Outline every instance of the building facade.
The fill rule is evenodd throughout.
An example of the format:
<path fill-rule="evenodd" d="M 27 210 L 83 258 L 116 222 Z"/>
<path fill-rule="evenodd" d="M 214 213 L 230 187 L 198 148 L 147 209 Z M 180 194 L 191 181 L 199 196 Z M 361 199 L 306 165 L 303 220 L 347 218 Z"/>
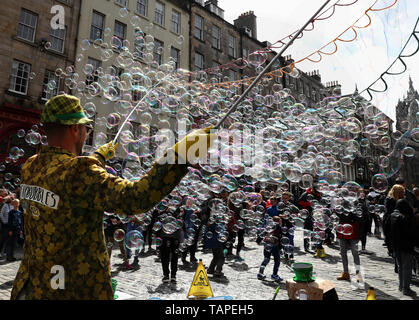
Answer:
<path fill-rule="evenodd" d="M 419 93 L 414 87 L 412 79 L 409 76 L 409 88 L 406 96 L 401 100 L 399 100 L 396 106 L 396 132 L 403 135 L 406 131 L 419 128 Z M 413 148 L 414 154 L 409 156 L 403 155 L 403 162 L 400 174 L 405 180 L 410 189 L 413 185 L 417 187 L 419 186 L 419 142 L 418 135 L 415 135 L 415 138 L 409 138 L 407 147 Z"/>
<path fill-rule="evenodd" d="M 138 70 L 138 74 L 145 74 L 150 71 L 160 71 L 159 66 L 173 60 L 174 69 L 188 69 L 189 61 L 189 15 L 187 1 L 169 0 L 90 0 L 82 2 L 77 48 L 76 72 L 79 76 L 78 82 L 75 93 L 81 100 L 84 106 L 89 105 L 94 106 L 93 110 L 95 122 L 95 129 L 87 143 L 88 145 L 101 144 L 114 138 L 120 128 L 123 119 L 116 119 L 115 125 L 110 124 L 108 116 L 117 113 L 124 114 L 123 109 L 130 110 L 129 106 L 139 103 L 145 91 L 137 90 L 140 86 L 136 86 L 132 77 L 133 69 Z M 141 121 L 139 118 L 132 118 L 130 123 L 138 126 Z M 121 145 L 117 151 L 117 156 L 121 156 L 123 152 Z M 129 81 L 123 78 L 130 72 Z M 155 116 L 152 121 L 157 121 Z"/>
<path fill-rule="evenodd" d="M 27 133 L 34 125 L 39 124 L 41 109 L 47 99 L 61 92 L 70 92 L 64 83 L 66 71 L 72 72 L 75 60 L 75 46 L 78 30 L 78 19 L 80 11 L 80 0 L 41 1 L 35 0 L 3 1 L 0 11 L 0 28 L 2 35 L 2 40 L 0 44 L 0 64 L 2 68 L 0 79 L 0 164 L 5 162 L 6 168 L 3 172 L 9 172 L 18 173 L 21 165 L 27 158 L 35 153 L 40 145 L 39 137 L 31 143 L 25 143 L 25 137 L 21 134 L 17 137 L 17 133 L 21 128 Z M 25 152 L 21 157 L 11 159 L 9 155 L 12 148 L 18 146 Z M 42 135 L 42 127 L 38 132 Z"/>

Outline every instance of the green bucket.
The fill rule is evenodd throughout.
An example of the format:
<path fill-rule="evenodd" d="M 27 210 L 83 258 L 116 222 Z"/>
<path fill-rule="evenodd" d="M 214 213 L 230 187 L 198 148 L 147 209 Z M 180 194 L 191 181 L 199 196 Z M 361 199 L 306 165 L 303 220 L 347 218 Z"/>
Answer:
<path fill-rule="evenodd" d="M 310 282 L 315 281 L 315 277 L 312 276 L 313 268 L 313 267 L 312 263 L 305 263 L 297 262 L 292 264 L 292 268 L 296 276 L 292 279 L 296 282 Z"/>
<path fill-rule="evenodd" d="M 118 284 L 117 280 L 113 279 L 111 280 L 112 282 L 112 287 L 115 301 L 117 298 L 118 300 L 118 296 L 115 294 L 117 285 Z"/>

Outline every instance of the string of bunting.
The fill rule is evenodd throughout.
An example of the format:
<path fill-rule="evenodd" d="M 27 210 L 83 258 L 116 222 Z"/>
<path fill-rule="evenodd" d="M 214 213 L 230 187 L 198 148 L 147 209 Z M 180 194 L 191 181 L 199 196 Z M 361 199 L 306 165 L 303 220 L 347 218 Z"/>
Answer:
<path fill-rule="evenodd" d="M 282 77 L 286 74 L 289 75 L 294 72 L 295 65 L 302 62 L 306 60 L 316 63 L 320 62 L 322 59 L 322 54 L 328 55 L 332 55 L 337 52 L 338 48 L 337 41 L 348 42 L 352 42 L 357 38 L 358 34 L 355 29 L 363 29 L 368 27 L 372 24 L 372 20 L 368 13 L 370 12 L 376 12 L 383 11 L 389 9 L 395 5 L 399 0 L 393 0 L 393 3 L 389 5 L 382 8 L 375 9 L 374 7 L 379 0 L 376 0 L 372 6 L 368 8 L 362 16 L 358 19 L 352 25 L 346 29 L 335 38 L 319 49 L 310 54 L 303 58 L 297 61 L 292 62 L 291 64 L 272 71 L 265 75 L 265 79 L 269 81 L 274 79 L 274 77 Z M 201 87 L 206 88 L 213 86 L 223 87 L 228 89 L 231 86 L 248 85 L 257 77 L 251 77 L 243 79 L 237 80 L 211 84 L 200 84 Z M 342 38 L 342 37 L 347 31 L 352 30 L 354 34 L 353 38 L 349 40 Z M 368 23 L 363 26 L 357 26 L 358 22 L 366 16 L 368 19 Z M 324 52 L 325 48 L 329 47 L 332 43 L 335 47 L 333 52 Z M 315 60 L 314 61 L 312 57 L 317 54 L 319 59 Z"/>
<path fill-rule="evenodd" d="M 365 89 L 361 91 L 358 95 L 360 95 L 366 91 L 368 93 L 369 97 L 368 101 L 372 101 L 373 97 L 372 96 L 371 91 L 374 92 L 379 93 L 387 91 L 388 87 L 387 83 L 383 77 L 386 75 L 391 75 L 391 76 L 403 74 L 407 70 L 407 66 L 405 62 L 404 62 L 402 58 L 407 58 L 411 57 L 416 54 L 419 50 L 419 37 L 418 39 L 419 30 L 416 30 L 418 26 L 419 22 L 419 17 L 416 22 L 415 26 L 412 32 L 397 58 L 393 62 L 387 69 L 387 70 L 380 75 L 376 80 Z M 417 43 L 417 49 L 412 53 L 407 55 L 403 53 L 410 42 L 412 38 L 415 38 Z M 398 60 L 403 64 L 405 70 L 398 72 L 388 72 Z M 372 87 L 380 80 L 384 83 L 385 88 L 382 90 L 373 89 Z"/>
<path fill-rule="evenodd" d="M 214 67 L 192 72 L 189 72 L 189 76 L 190 75 L 198 74 L 203 72 L 208 73 L 214 73 L 220 70 L 226 69 L 239 66 L 236 64 L 241 64 L 253 54 L 258 53 L 267 53 L 272 52 L 272 49 L 279 49 L 283 47 L 287 43 L 283 41 L 291 38 L 300 30 L 297 30 L 277 41 L 273 44 L 264 48 L 257 50 L 242 58 L 236 59 L 226 64 L 221 65 Z M 344 7 L 353 5 L 360 0 L 355 0 L 350 3 L 339 3 L 343 0 L 336 1 L 336 3 L 319 15 L 319 17 L 315 19 L 311 22 L 311 29 L 304 29 L 304 31 L 310 31 L 314 30 L 314 22 L 318 20 L 322 21 L 326 20 L 330 18 L 334 15 L 337 6 Z M 327 17 L 321 17 L 324 15 L 332 9 L 332 13 Z M 301 39 L 305 33 L 301 33 L 302 34 L 296 38 Z"/>

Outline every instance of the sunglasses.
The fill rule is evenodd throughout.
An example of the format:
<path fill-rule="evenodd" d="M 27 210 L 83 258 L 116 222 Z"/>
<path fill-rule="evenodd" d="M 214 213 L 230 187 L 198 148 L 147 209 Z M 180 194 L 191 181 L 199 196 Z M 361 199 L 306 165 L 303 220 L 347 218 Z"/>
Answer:
<path fill-rule="evenodd" d="M 85 124 L 84 127 L 86 131 L 86 134 L 87 136 L 91 134 L 92 133 L 94 128 L 93 127 L 91 124 Z"/>

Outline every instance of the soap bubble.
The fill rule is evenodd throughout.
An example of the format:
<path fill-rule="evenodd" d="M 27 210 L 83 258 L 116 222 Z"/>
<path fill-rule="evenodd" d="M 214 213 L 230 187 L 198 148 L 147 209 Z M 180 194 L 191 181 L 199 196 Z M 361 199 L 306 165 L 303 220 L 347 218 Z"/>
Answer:
<path fill-rule="evenodd" d="M 125 231 L 122 229 L 117 229 L 116 231 L 115 229 L 114 235 L 114 239 L 116 242 L 120 242 L 124 240 L 125 235 Z"/>
<path fill-rule="evenodd" d="M 379 193 L 383 193 L 387 191 L 388 187 L 388 181 L 386 177 L 382 174 L 377 174 L 373 176 L 371 180 L 371 187 L 376 191 Z"/>
<path fill-rule="evenodd" d="M 136 230 L 131 230 L 133 231 L 129 231 L 125 236 L 125 246 L 130 249 L 137 249 L 141 247 L 144 243 L 144 239 L 143 235 L 140 231 Z"/>

